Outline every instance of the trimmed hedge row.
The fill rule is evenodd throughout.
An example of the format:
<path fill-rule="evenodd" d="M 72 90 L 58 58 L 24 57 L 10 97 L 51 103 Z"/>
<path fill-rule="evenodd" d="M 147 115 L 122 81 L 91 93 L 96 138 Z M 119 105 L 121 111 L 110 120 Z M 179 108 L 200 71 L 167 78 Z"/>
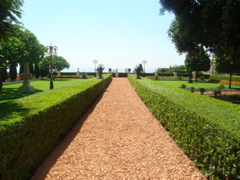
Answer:
<path fill-rule="evenodd" d="M 59 74 L 64 75 L 75 75 L 78 73 L 76 72 L 62 72 Z M 85 73 L 87 73 L 89 75 L 94 75 L 95 77 L 96 73 L 94 72 L 80 72 L 80 74 Z"/>
<path fill-rule="evenodd" d="M 130 82 L 138 94 L 151 111 L 164 127 L 168 130 L 170 134 L 192 161 L 194 161 L 198 167 L 205 175 L 208 179 L 230 179 L 234 180 L 240 178 L 240 107 L 237 105 L 197 94 L 192 93 L 188 91 L 161 84 L 161 81 L 154 81 L 147 79 L 137 80 L 132 76 L 127 76 Z"/>
<path fill-rule="evenodd" d="M 0 179 L 19 179 L 17 180 L 28 179 L 44 159 L 53 149 L 86 111 L 103 91 L 105 87 L 109 85 L 111 81 L 111 75 L 104 75 L 104 79 L 97 79 L 97 78 L 85 80 L 84 83 L 75 84 L 71 86 L 42 93 L 37 94 L 8 103 L 12 103 L 14 109 L 10 110 L 14 112 L 4 119 L 0 121 L 0 157 L 1 161 L 0 166 Z"/>
<path fill-rule="evenodd" d="M 118 73 L 118 76 L 121 77 L 127 77 L 128 75 L 128 73 L 120 73 L 122 72 Z M 112 77 L 115 77 L 115 73 L 112 73 Z"/>
<path fill-rule="evenodd" d="M 230 76 L 228 75 L 210 75 L 210 77 L 211 79 L 220 80 L 218 81 L 223 80 L 228 80 L 229 81 L 230 80 Z M 239 82 L 240 82 L 240 76 L 232 76 L 232 81 Z"/>

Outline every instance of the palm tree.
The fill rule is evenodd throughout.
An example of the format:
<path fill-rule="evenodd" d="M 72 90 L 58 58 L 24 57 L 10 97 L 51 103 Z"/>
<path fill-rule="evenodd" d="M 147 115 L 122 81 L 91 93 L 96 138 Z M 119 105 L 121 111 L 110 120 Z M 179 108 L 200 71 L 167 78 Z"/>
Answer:
<path fill-rule="evenodd" d="M 13 34 L 15 27 L 16 24 L 20 24 L 18 18 L 21 18 L 22 14 L 21 6 L 23 5 L 23 0 L 1 0 L 0 3 L 0 41 L 5 40 L 6 40 L 9 35 Z"/>

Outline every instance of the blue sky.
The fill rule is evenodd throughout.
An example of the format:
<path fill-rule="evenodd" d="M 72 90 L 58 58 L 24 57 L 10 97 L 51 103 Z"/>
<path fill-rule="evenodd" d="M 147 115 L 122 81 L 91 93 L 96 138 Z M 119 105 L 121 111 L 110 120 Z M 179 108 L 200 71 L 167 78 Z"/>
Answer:
<path fill-rule="evenodd" d="M 125 68 L 134 68 L 144 60 L 148 61 L 145 66 L 146 72 L 151 72 L 160 67 L 168 67 L 174 65 L 180 65 L 184 64 L 185 55 L 179 56 L 174 46 L 168 36 L 167 31 L 175 15 L 166 13 L 164 16 L 159 15 L 160 5 L 158 0 L 124 0 L 120 1 L 106 0 L 70 0 L 66 1 L 60 0 L 25 0 L 23 7 L 23 15 L 21 20 L 24 26 L 36 35 L 41 44 L 48 46 L 51 44 L 58 47 L 58 55 L 64 57 L 70 64 L 70 69 L 62 71 L 68 71 L 75 72 L 79 67 L 81 71 L 89 72 L 94 70 L 93 60 L 98 60 L 98 63 L 104 65 L 106 70 L 109 68 L 116 69 L 123 72 Z"/>

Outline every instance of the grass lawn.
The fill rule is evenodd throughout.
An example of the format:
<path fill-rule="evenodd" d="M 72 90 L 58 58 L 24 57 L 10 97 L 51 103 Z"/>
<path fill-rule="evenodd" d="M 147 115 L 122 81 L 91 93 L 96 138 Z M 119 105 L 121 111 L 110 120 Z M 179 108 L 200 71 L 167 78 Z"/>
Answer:
<path fill-rule="evenodd" d="M 30 84 L 35 90 L 34 92 L 26 93 L 24 93 L 18 92 L 18 88 L 23 85 L 21 84 L 23 83 L 17 83 L 5 85 L 3 87 L 1 92 L 0 90 L 0 103 L 5 101 L 17 99 L 34 94 L 41 92 L 50 90 L 50 80 L 48 79 L 45 79 L 41 80 L 31 81 Z M 69 79 L 65 78 L 55 78 L 54 82 L 53 80 L 54 85 L 54 89 L 63 88 L 69 85 L 79 83 L 86 81 L 87 80 L 82 79 L 78 79 L 70 78 Z"/>
<path fill-rule="evenodd" d="M 196 89 L 197 88 L 215 88 L 219 87 L 222 83 L 216 83 L 204 81 L 199 81 L 197 82 L 193 81 L 193 83 L 188 83 L 188 81 L 163 81 L 159 80 L 161 81 L 156 81 L 160 83 L 158 84 L 164 84 L 172 86 L 177 88 L 181 87 L 182 84 L 185 84 L 186 86 L 186 88 L 191 88 L 192 86 Z M 232 85 L 231 87 L 234 89 L 236 89 L 240 90 L 240 86 Z M 228 84 L 224 84 L 225 88 L 228 88 Z"/>

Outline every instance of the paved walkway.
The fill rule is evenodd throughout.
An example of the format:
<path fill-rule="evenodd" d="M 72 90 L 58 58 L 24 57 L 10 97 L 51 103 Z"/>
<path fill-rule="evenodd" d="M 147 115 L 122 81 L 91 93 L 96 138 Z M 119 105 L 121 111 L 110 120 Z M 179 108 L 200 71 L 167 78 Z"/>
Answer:
<path fill-rule="evenodd" d="M 200 180 L 205 179 L 204 177 L 181 150 L 168 134 L 168 133 L 154 117 L 135 92 L 126 78 L 113 78 L 112 82 L 98 102 L 81 118 L 76 126 L 37 171 L 32 180 L 39 180 L 43 179 L 54 180 L 74 180 L 85 179 L 83 180 L 106 179 L 108 180 L 113 179 L 127 179 L 131 180 L 136 179 L 141 179 L 184 180 Z"/>

